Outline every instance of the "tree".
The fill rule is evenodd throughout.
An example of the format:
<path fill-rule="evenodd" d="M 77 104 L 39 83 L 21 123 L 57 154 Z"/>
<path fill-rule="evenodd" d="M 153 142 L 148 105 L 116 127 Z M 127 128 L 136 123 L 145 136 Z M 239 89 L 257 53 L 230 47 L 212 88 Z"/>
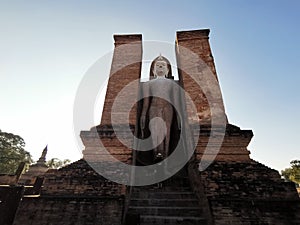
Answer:
<path fill-rule="evenodd" d="M 287 180 L 292 181 L 298 184 L 299 186 L 300 182 L 300 160 L 294 160 L 290 162 L 291 167 L 287 168 L 286 169 L 281 171 L 282 176 Z"/>
<path fill-rule="evenodd" d="M 2 132 L 0 129 L 0 174 L 14 174 L 16 171 L 18 167 L 21 162 L 25 162 L 28 165 L 32 163 L 33 161 L 29 152 L 28 152 L 24 149 L 25 145 L 24 139 L 19 136 L 11 133 Z"/>
<path fill-rule="evenodd" d="M 57 158 L 53 158 L 49 160 L 46 163 L 46 164 L 49 168 L 56 169 L 60 168 L 67 165 L 72 161 L 68 159 L 61 160 Z"/>

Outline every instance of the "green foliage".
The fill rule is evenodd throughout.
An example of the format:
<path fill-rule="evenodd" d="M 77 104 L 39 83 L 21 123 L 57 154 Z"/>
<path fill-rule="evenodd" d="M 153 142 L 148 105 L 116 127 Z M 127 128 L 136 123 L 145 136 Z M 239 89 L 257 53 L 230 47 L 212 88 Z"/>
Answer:
<path fill-rule="evenodd" d="M 287 168 L 286 169 L 281 171 L 282 176 L 287 180 L 292 181 L 298 184 L 299 186 L 300 182 L 300 160 L 294 160 L 290 162 L 291 167 Z"/>
<path fill-rule="evenodd" d="M 24 139 L 19 136 L 11 133 L 2 132 L 0 129 L 0 174 L 14 174 L 16 171 L 20 163 L 23 162 L 27 163 L 28 165 L 32 163 L 33 161 L 29 152 L 28 152 L 24 149 L 25 145 Z"/>
<path fill-rule="evenodd" d="M 49 168 L 56 169 L 60 168 L 67 165 L 72 161 L 68 159 L 61 160 L 57 158 L 52 158 L 52 159 L 47 161 L 46 164 Z"/>

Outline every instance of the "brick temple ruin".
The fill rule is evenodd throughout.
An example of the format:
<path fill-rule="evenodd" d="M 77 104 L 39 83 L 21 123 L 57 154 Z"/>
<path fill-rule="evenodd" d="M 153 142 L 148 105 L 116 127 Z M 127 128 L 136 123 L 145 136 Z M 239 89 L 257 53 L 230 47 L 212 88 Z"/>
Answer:
<path fill-rule="evenodd" d="M 118 174 L 118 170 L 110 160 L 109 155 L 124 163 L 131 164 L 135 162 L 133 151 L 118 140 L 112 127 L 111 114 L 114 101 L 120 91 L 133 80 L 140 79 L 143 57 L 143 48 L 142 35 L 114 35 L 115 47 L 111 68 L 111 73 L 107 89 L 101 123 L 90 130 L 81 132 L 81 138 L 85 146 L 83 153 L 84 158 L 57 170 L 44 170 L 44 161 L 43 154 L 38 163 L 39 172 L 23 175 L 23 182 L 19 172 L 14 176 L 0 178 L 0 183 L 9 185 L 0 187 L 0 224 L 26 224 L 52 225 L 95 225 L 176 224 L 189 225 L 193 224 L 240 225 L 274 225 L 283 225 L 300 224 L 300 200 L 294 183 L 284 181 L 278 172 L 250 158 L 250 152 L 247 148 L 253 136 L 253 132 L 249 130 L 243 130 L 225 120 L 224 135 L 219 151 L 213 162 L 203 171 L 199 171 L 199 162 L 210 155 L 205 154 L 205 150 L 212 135 L 212 142 L 219 134 L 218 127 L 212 127 L 210 123 L 210 113 L 206 113 L 209 108 L 207 97 L 191 77 L 183 70 L 178 70 L 179 83 L 190 96 L 196 105 L 197 115 L 200 122 L 200 127 L 190 126 L 199 131 L 199 137 L 194 154 L 183 169 L 173 176 L 162 182 L 162 185 L 132 186 L 116 183 L 107 179 L 95 171 L 88 162 L 92 160 L 106 165 L 107 171 Z M 182 68 L 186 66 L 202 68 L 187 61 L 180 47 L 188 49 L 202 59 L 209 68 L 213 77 L 218 78 L 209 42 L 209 29 L 198 30 L 177 32 L 175 49 L 178 68 Z M 129 124 L 132 133 L 135 133 L 140 110 L 137 103 L 130 111 Z M 119 47 L 128 44 L 132 44 L 132 51 L 120 51 Z M 102 152 L 97 143 L 99 137 L 108 152 Z M 123 67 L 125 61 L 130 60 L 136 62 Z M 191 117 L 188 105 L 186 109 L 187 117 Z M 221 99 L 215 99 L 223 108 Z"/>

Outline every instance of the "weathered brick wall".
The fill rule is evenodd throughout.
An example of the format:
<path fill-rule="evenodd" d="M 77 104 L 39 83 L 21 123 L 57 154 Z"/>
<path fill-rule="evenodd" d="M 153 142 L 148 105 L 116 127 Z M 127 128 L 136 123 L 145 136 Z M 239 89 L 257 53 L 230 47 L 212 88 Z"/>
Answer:
<path fill-rule="evenodd" d="M 125 192 L 126 187 L 106 179 L 93 170 L 87 162 L 82 159 L 58 170 L 49 170 L 45 175 L 45 179 L 40 197 L 24 197 L 19 207 L 14 224 L 16 225 L 20 224 L 63 225 L 88 225 L 86 224 L 101 225 L 112 224 L 117 225 L 121 224 Z M 104 166 L 108 171 L 118 173 L 113 164 L 109 163 Z"/>
<path fill-rule="evenodd" d="M 111 125 L 111 110 L 116 97 L 125 86 L 131 82 L 140 78 L 141 71 L 142 57 L 142 35 L 114 35 L 115 44 L 115 48 L 113 56 L 109 80 L 102 114 L 101 125 Z M 136 119 L 136 104 L 132 109 L 129 118 L 129 124 L 135 125 Z M 132 93 L 131 94 L 133 99 L 137 99 L 138 90 L 138 86 L 135 86 L 132 90 L 131 88 Z M 126 115 L 129 113 L 125 107 L 123 112 L 119 109 L 119 113 L 124 113 Z M 124 99 L 125 104 L 128 100 Z"/>
<path fill-rule="evenodd" d="M 242 130 L 238 127 L 227 123 L 226 129 L 222 128 L 211 129 L 211 126 L 200 126 L 198 132 L 200 135 L 196 147 L 195 152 L 197 160 L 214 160 L 218 161 L 239 162 L 246 162 L 250 161 L 250 152 L 247 148 L 253 136 L 253 132 L 250 130 Z M 222 140 L 222 134 L 224 135 Z M 209 146 L 208 148 L 208 143 L 210 143 Z"/>
<path fill-rule="evenodd" d="M 255 224 L 262 225 L 299 225 L 300 219 L 299 215 L 300 207 L 299 201 L 282 200 L 278 201 L 268 200 L 256 200 L 258 199 L 250 200 L 251 199 L 245 200 L 246 199 L 236 200 L 225 199 L 222 201 L 218 200 L 214 201 L 211 201 L 211 207 L 213 207 L 215 224 L 218 225 L 251 225 Z"/>
<path fill-rule="evenodd" d="M 209 166 L 205 171 L 201 172 L 201 178 L 206 189 L 207 196 L 214 198 L 238 198 L 261 199 L 276 199 L 291 200 L 298 199 L 294 184 L 285 182 L 281 178 L 278 172 L 252 160 L 250 163 L 224 162 L 216 162 Z"/>
<path fill-rule="evenodd" d="M 210 68 L 210 69 L 217 79 L 217 76 L 213 57 L 209 42 L 209 36 L 210 30 L 208 29 L 201 29 L 203 30 L 182 31 L 178 31 L 176 34 L 176 40 L 178 45 L 180 45 L 178 49 L 176 50 L 180 51 L 180 46 L 182 46 L 197 54 Z M 195 65 L 193 66 L 197 66 L 199 65 Z M 180 57 L 180 52 L 179 55 Z"/>
<path fill-rule="evenodd" d="M 53 197 L 49 198 L 42 197 L 38 198 L 23 198 L 13 225 L 29 225 L 33 224 L 46 225 L 114 225 L 121 225 L 123 206 L 123 199 L 113 198 L 81 198 L 75 197 L 65 198 Z"/>
<path fill-rule="evenodd" d="M 79 195 L 90 196 L 123 196 L 125 193 L 125 187 L 122 185 L 113 182 L 107 179 L 95 172 L 85 160 L 82 159 L 58 170 L 46 174 L 45 179 L 44 186 L 42 190 L 42 195 L 67 196 Z M 108 163 L 104 167 L 109 171 L 113 171 L 118 172 L 116 168 L 113 167 L 113 165 Z"/>
<path fill-rule="evenodd" d="M 247 163 L 229 162 L 215 162 L 209 166 L 206 170 L 197 174 L 193 173 L 195 179 L 201 180 L 203 188 L 197 191 L 204 192 L 209 202 L 213 218 L 216 225 L 221 225 L 230 224 L 234 225 L 247 224 L 266 224 L 264 225 L 282 224 L 287 225 L 300 223 L 300 201 L 295 188 L 295 184 L 283 182 L 278 172 L 252 160 L 253 161 Z"/>
<path fill-rule="evenodd" d="M 188 116 L 190 121 L 196 121 L 198 118 L 202 124 L 211 122 L 211 112 L 214 111 L 215 119 L 219 115 L 225 115 L 225 112 L 222 97 L 217 79 L 217 76 L 214 61 L 210 47 L 209 40 L 209 32 L 208 28 L 203 30 L 185 31 L 177 32 L 177 38 L 176 40 L 177 44 L 176 48 L 177 58 L 177 62 L 179 69 L 179 75 L 180 79 L 183 83 L 184 88 L 186 92 L 191 98 L 197 109 L 197 115 L 193 115 L 190 104 L 186 98 Z M 192 77 L 196 78 L 200 82 L 198 84 Z M 205 78 L 209 76 L 209 80 Z"/>
<path fill-rule="evenodd" d="M 133 146 L 133 139 L 132 137 L 133 133 L 133 129 L 128 128 L 129 132 L 122 134 L 121 137 L 124 142 L 123 144 L 120 140 L 120 137 L 117 138 L 115 132 L 111 126 L 98 126 L 90 131 L 82 131 L 80 136 L 84 144 L 85 148 L 83 152 L 85 159 L 90 162 L 111 162 L 115 159 L 110 158 L 113 157 L 119 161 L 126 163 L 131 163 L 132 157 L 132 151 L 130 147 Z"/>
<path fill-rule="evenodd" d="M 111 67 L 110 75 L 102 114 L 101 125 L 93 128 L 89 131 L 85 131 L 81 132 L 81 137 L 85 147 L 83 152 L 85 160 L 92 161 L 113 161 L 110 156 L 114 157 L 121 162 L 131 163 L 131 150 L 128 146 L 132 146 L 132 137 L 124 137 L 127 143 L 127 146 L 123 144 L 115 137 L 112 127 L 112 125 L 122 125 L 134 127 L 136 123 L 137 105 L 135 102 L 138 96 L 138 85 L 141 73 L 142 57 L 142 35 L 114 35 L 115 47 Z M 131 84 L 130 88 L 126 91 L 126 95 L 120 93 L 128 84 Z M 115 103 L 117 107 L 116 113 L 112 110 Z M 100 138 L 103 146 L 99 145 L 99 138 Z M 112 114 L 116 116 L 112 122 Z M 131 108 L 130 102 L 135 103 Z"/>

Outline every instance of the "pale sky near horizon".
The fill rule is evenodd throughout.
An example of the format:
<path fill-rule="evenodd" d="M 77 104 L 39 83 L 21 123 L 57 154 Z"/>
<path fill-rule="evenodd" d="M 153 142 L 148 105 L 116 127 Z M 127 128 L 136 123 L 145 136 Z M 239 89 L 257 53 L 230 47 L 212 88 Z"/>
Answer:
<path fill-rule="evenodd" d="M 253 129 L 254 136 L 249 146 L 252 158 L 274 169 L 281 170 L 289 166 L 289 162 L 294 159 L 300 159 L 300 119 L 300 97 L 299 90 L 300 78 L 298 68 L 300 64 L 300 31 L 299 27 L 300 15 L 300 2 L 296 0 L 284 1 L 265 0 L 245 1 L 232 0 L 228 1 L 154 1 L 35 1 L 0 1 L 0 130 L 20 135 L 26 141 L 26 148 L 36 161 L 47 143 L 49 151 L 48 157 L 75 160 L 80 158 L 82 149 L 78 146 L 73 130 L 73 103 L 79 83 L 91 66 L 104 55 L 113 50 L 113 35 L 127 33 L 142 34 L 144 42 L 151 40 L 174 43 L 176 31 L 210 28 L 210 42 L 224 99 L 226 113 L 231 123 L 245 129 Z M 100 122 L 101 109 L 99 108 L 95 120 Z M 81 130 L 88 130 L 92 126 L 88 125 Z M 103 71 L 102 76 L 109 76 Z"/>

